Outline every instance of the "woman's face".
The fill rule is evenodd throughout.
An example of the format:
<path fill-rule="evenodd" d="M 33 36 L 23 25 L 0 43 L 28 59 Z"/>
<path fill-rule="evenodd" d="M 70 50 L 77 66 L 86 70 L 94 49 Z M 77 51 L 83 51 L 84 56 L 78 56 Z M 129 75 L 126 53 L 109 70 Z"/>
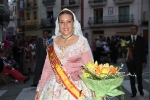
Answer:
<path fill-rule="evenodd" d="M 59 23 L 60 33 L 61 31 L 62 35 L 67 36 L 71 34 L 72 34 L 73 30 L 74 21 L 73 20 L 72 15 L 68 14 L 63 14 L 59 16 Z"/>

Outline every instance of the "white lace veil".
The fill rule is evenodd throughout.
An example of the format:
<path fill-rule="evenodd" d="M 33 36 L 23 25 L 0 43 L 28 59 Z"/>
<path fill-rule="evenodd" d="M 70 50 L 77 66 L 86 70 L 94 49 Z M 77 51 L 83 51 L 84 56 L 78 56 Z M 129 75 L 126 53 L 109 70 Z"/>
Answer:
<path fill-rule="evenodd" d="M 81 26 L 79 22 L 78 22 L 74 13 L 70 10 L 66 8 L 64 8 L 60 13 L 63 11 L 68 11 L 72 13 L 74 18 L 74 30 L 73 34 L 77 35 L 78 36 L 83 36 L 83 34 L 81 30 Z M 55 25 L 55 34 L 56 36 L 61 35 L 60 31 L 59 30 L 58 17 L 60 16 L 58 16 L 55 23 L 56 27 Z"/>
<path fill-rule="evenodd" d="M 73 34 L 78 35 L 76 36 L 84 37 L 82 32 L 80 23 L 78 22 L 74 13 L 70 10 L 66 8 L 64 8 L 60 13 L 63 11 L 67 11 L 66 10 L 71 12 L 73 14 L 74 20 L 74 27 Z M 57 36 L 61 35 L 60 31 L 59 30 L 58 17 L 60 16 L 58 16 L 55 23 L 56 27 L 55 25 L 55 36 Z M 90 46 L 88 45 L 90 44 L 87 44 L 91 54 L 92 58 L 93 58 Z"/>

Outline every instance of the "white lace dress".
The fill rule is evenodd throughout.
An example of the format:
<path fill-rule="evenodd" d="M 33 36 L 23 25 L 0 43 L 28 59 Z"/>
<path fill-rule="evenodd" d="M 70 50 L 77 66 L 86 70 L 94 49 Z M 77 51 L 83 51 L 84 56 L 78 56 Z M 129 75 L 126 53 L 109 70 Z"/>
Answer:
<path fill-rule="evenodd" d="M 73 45 L 69 46 L 65 48 L 64 57 L 62 57 L 62 51 L 54 42 L 54 49 L 58 57 L 66 70 L 67 74 L 69 74 L 71 77 L 72 81 L 76 87 L 80 90 L 82 90 L 82 92 L 92 100 L 92 94 L 91 90 L 89 90 L 82 80 L 78 77 L 79 73 L 80 75 L 82 71 L 81 72 L 82 68 L 81 65 L 91 60 L 93 60 L 91 53 L 91 51 L 87 41 L 84 37 L 79 37 L 78 42 Z M 76 100 L 56 79 L 55 75 L 51 75 L 49 76 L 47 75 L 51 72 L 48 73 L 46 68 L 48 65 L 46 64 L 50 62 L 47 59 L 46 57 L 46 59 L 42 75 L 41 80 L 40 79 L 39 84 L 37 90 L 43 86 L 42 91 L 40 96 L 40 100 Z M 47 79 L 48 81 L 43 82 L 43 80 L 45 80 Z M 52 37 L 55 38 L 57 37 Z M 49 65 L 50 67 L 50 64 Z"/>

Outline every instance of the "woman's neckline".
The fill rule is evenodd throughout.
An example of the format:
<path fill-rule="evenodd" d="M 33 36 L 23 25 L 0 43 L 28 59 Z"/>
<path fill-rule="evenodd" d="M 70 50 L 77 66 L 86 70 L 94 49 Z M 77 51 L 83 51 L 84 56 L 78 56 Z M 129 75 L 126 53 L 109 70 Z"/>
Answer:
<path fill-rule="evenodd" d="M 79 41 L 81 37 L 79 36 L 78 40 L 76 40 L 78 41 L 73 44 L 68 46 L 65 46 L 65 48 L 68 48 L 73 46 L 77 44 L 78 44 Z M 54 40 L 54 44 L 60 49 L 60 47 L 63 47 L 58 45 L 57 45 Z M 52 39 L 54 39 L 58 36 L 54 36 L 54 38 Z"/>

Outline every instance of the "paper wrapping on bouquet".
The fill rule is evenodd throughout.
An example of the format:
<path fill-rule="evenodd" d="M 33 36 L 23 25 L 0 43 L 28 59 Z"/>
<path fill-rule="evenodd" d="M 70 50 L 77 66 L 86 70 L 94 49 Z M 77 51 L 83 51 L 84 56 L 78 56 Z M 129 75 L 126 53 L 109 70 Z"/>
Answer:
<path fill-rule="evenodd" d="M 124 94 L 124 92 L 120 91 L 117 89 L 115 89 L 123 83 L 123 77 L 121 78 L 108 79 L 100 80 L 95 80 L 88 78 L 87 78 L 82 75 L 80 75 L 80 76 L 83 81 L 87 86 L 88 88 L 95 92 L 96 96 L 95 100 L 100 100 L 100 97 L 110 96 L 113 97 Z"/>

